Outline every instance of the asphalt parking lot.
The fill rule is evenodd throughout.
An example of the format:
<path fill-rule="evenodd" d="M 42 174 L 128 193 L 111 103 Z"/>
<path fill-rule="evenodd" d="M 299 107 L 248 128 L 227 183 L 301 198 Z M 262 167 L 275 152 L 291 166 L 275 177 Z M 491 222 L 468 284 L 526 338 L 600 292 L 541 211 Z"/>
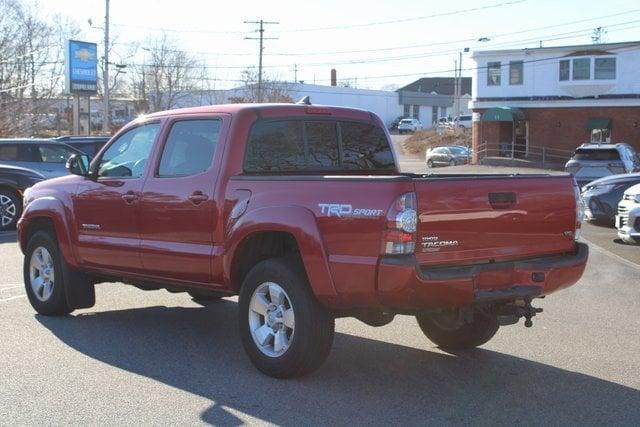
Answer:
<path fill-rule="evenodd" d="M 202 308 L 185 295 L 163 291 L 146 292 L 120 284 L 98 284 L 96 306 L 59 319 L 35 315 L 24 295 L 21 275 L 22 257 L 12 232 L 0 233 L 0 360 L 3 369 L 0 384 L 0 424 L 223 424 L 257 423 L 287 425 L 314 424 L 477 424 L 484 425 L 535 424 L 637 425 L 640 420 L 640 277 L 639 247 L 615 244 L 615 230 L 585 225 L 583 237 L 593 245 L 587 271 L 579 284 L 536 303 L 546 311 L 534 319 L 534 328 L 526 329 L 521 324 L 502 328 L 494 339 L 479 349 L 458 354 L 444 353 L 425 338 L 412 317 L 400 316 L 383 328 L 373 328 L 353 319 L 338 319 L 334 348 L 320 371 L 299 380 L 279 381 L 260 375 L 247 360 L 238 337 L 236 298 L 228 298 Z"/>

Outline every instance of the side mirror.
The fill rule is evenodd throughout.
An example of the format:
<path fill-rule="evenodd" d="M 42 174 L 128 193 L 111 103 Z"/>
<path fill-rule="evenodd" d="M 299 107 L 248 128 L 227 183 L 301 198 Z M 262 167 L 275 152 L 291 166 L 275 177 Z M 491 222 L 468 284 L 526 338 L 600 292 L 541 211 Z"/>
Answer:
<path fill-rule="evenodd" d="M 68 159 L 66 163 L 66 169 L 72 174 L 88 177 L 89 173 L 90 157 L 85 154 L 72 154 Z"/>

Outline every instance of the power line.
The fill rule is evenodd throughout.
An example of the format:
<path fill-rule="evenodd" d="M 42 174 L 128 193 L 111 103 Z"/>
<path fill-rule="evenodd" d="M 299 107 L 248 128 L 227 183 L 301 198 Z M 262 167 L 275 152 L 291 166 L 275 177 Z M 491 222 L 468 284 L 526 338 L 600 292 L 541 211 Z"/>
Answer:
<path fill-rule="evenodd" d="M 307 32 L 333 30 L 343 30 L 347 29 L 369 27 L 373 26 L 393 24 L 411 22 L 452 15 L 486 10 L 523 3 L 528 0 L 513 0 L 489 5 L 438 13 L 415 17 L 395 19 L 394 20 L 380 21 L 358 24 L 331 26 L 308 28 L 302 28 L 279 31 L 283 33 L 296 32 Z"/>
<path fill-rule="evenodd" d="M 273 37 L 269 38 L 264 37 L 264 25 L 274 25 L 279 24 L 279 22 L 271 21 L 266 21 L 262 20 L 256 21 L 244 21 L 245 24 L 258 24 L 259 26 L 256 31 L 259 33 L 259 37 L 245 37 L 245 39 L 250 40 L 259 40 L 259 56 L 258 75 L 257 98 L 257 102 L 262 102 L 262 86 L 263 54 L 264 49 L 263 42 L 265 40 L 271 40 L 278 39 Z"/>
<path fill-rule="evenodd" d="M 394 50 L 399 50 L 446 45 L 477 41 L 477 38 L 468 38 L 451 41 L 429 43 L 380 48 L 336 51 L 307 52 L 303 53 L 272 53 L 269 55 L 286 56 L 310 56 L 321 55 L 344 54 L 371 52 L 378 52 Z M 613 14 L 572 21 L 547 26 L 531 28 L 512 32 L 487 35 L 487 37 L 491 39 L 530 32 L 554 28 L 563 27 L 570 25 L 600 20 L 640 12 L 639 8 Z"/>

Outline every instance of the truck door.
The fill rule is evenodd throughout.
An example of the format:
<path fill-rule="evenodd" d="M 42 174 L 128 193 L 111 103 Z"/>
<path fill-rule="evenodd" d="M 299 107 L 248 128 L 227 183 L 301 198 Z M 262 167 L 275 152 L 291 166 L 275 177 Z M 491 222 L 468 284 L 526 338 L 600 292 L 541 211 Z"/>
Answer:
<path fill-rule="evenodd" d="M 163 278 L 203 283 L 211 283 L 211 269 L 217 208 L 213 192 L 218 171 L 214 157 L 225 126 L 225 116 L 213 116 L 209 114 L 205 117 L 176 118 L 171 122 L 165 142 L 155 161 L 156 167 L 145 183 L 141 200 L 141 253 L 143 268 L 147 274 Z"/>
<path fill-rule="evenodd" d="M 142 268 L 139 253 L 140 236 L 139 231 L 139 203 L 149 157 L 160 128 L 159 121 L 140 125 L 127 131 L 113 141 L 97 162 L 97 178 L 93 180 L 87 179 L 79 185 L 74 198 L 74 210 L 76 217 L 78 255 L 87 266 L 102 267 L 112 270 L 138 271 Z"/>

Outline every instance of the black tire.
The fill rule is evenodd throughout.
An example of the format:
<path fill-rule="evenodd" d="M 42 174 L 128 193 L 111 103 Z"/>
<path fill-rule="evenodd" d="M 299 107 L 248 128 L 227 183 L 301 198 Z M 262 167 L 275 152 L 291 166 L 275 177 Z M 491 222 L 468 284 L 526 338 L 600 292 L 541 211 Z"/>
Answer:
<path fill-rule="evenodd" d="M 306 275 L 296 261 L 288 258 L 279 258 L 262 261 L 252 268 L 243 282 L 239 298 L 239 318 L 240 334 L 244 348 L 255 367 L 266 375 L 277 378 L 286 378 L 299 377 L 310 373 L 318 369 L 328 356 L 332 345 L 334 334 L 334 317 L 318 303 L 311 291 Z M 258 287 L 267 282 L 277 283 L 286 293 L 295 314 L 295 329 L 287 349 L 280 356 L 269 356 L 262 352 L 253 338 L 249 320 L 251 299 Z"/>
<path fill-rule="evenodd" d="M 427 167 L 429 168 L 433 168 L 434 166 L 434 164 L 432 160 L 431 159 L 427 161 Z"/>
<path fill-rule="evenodd" d="M 438 320 L 434 315 L 423 314 L 415 316 L 421 329 L 428 339 L 443 349 L 454 350 L 462 350 L 474 348 L 486 343 L 497 333 L 499 326 L 496 316 L 488 316 L 475 312 L 472 323 L 464 322 L 458 326 L 452 328 L 442 326 L 443 322 Z"/>
<path fill-rule="evenodd" d="M 38 313 L 50 316 L 60 316 L 68 314 L 72 312 L 73 308 L 69 306 L 66 295 L 64 283 L 67 268 L 61 255 L 57 244 L 50 234 L 44 231 L 39 231 L 32 236 L 28 243 L 24 259 L 23 271 L 26 294 L 32 306 Z M 51 294 L 44 302 L 37 297 L 31 284 L 30 269 L 30 262 L 34 251 L 39 248 L 45 248 L 50 255 L 53 261 L 54 274 L 53 287 Z"/>
<path fill-rule="evenodd" d="M 456 166 L 456 161 L 453 159 L 452 158 L 449 162 L 449 166 Z"/>
<path fill-rule="evenodd" d="M 22 213 L 22 200 L 17 194 L 7 189 L 0 189 L 0 231 L 14 230 L 16 224 Z"/>

